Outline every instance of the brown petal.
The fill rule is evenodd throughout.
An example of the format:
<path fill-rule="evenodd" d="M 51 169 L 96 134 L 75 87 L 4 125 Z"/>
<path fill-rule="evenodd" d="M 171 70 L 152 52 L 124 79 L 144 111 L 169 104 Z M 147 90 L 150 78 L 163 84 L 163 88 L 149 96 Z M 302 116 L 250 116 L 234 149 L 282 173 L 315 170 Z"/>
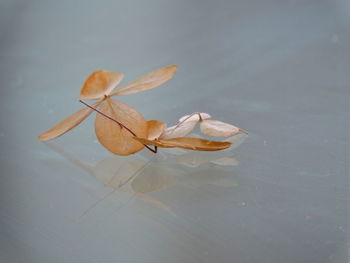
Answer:
<path fill-rule="evenodd" d="M 177 147 L 191 150 L 210 151 L 216 151 L 225 149 L 233 145 L 229 142 L 225 142 L 215 141 L 197 138 L 185 137 L 180 137 L 182 138 L 177 138 L 162 140 L 155 140 L 153 141 L 141 138 L 134 138 L 144 144 L 151 145 L 153 145 L 165 148 L 170 148 Z"/>
<path fill-rule="evenodd" d="M 101 70 L 93 73 L 87 78 L 80 92 L 80 98 L 85 99 L 100 99 L 104 97 L 104 95 L 109 95 L 112 90 L 122 81 L 124 75 L 121 73 L 105 71 L 106 70 Z"/>
<path fill-rule="evenodd" d="M 205 113 L 193 113 L 190 115 L 186 115 L 180 118 L 179 121 L 179 122 L 188 121 L 198 121 L 200 120 L 199 115 L 200 115 L 202 120 L 208 119 L 212 117 L 209 114 Z"/>
<path fill-rule="evenodd" d="M 89 108 L 84 108 L 74 113 L 69 116 L 52 128 L 38 136 L 39 140 L 43 141 L 47 141 L 58 137 L 62 135 L 81 123 L 81 122 L 91 114 L 93 110 Z M 93 107 L 97 107 L 100 103 L 101 102 L 98 102 L 93 105 Z"/>
<path fill-rule="evenodd" d="M 97 114 L 95 122 L 95 129 L 96 135 L 100 143 L 110 151 L 113 153 L 120 155 L 128 155 L 136 152 L 142 149 L 145 146 L 133 139 L 134 136 L 126 129 L 121 127 L 116 123 L 100 114 Z M 100 110 L 107 115 L 120 122 L 128 128 L 139 137 L 147 137 L 147 124 L 142 114 L 132 107 L 122 102 L 108 98 L 100 105 Z"/>
<path fill-rule="evenodd" d="M 149 120 L 148 122 L 147 120 L 148 132 L 148 138 L 149 140 L 153 140 L 158 139 L 163 132 L 166 126 L 167 125 L 163 122 L 162 122 L 155 120 Z"/>
<path fill-rule="evenodd" d="M 209 140 L 199 138 L 183 137 L 181 138 L 175 138 L 167 140 L 166 141 L 166 142 L 176 146 L 177 147 L 193 150 L 209 151 L 213 151 L 222 150 L 227 148 L 231 146 L 231 142 L 224 142 Z"/>
<path fill-rule="evenodd" d="M 198 121 L 186 121 L 176 125 L 166 128 L 160 137 L 162 139 L 168 139 L 180 137 L 183 137 L 187 135 L 194 130 L 195 127 Z"/>
<path fill-rule="evenodd" d="M 163 148 L 173 148 L 177 147 L 177 146 L 166 144 L 168 143 L 164 140 L 151 140 L 139 137 L 134 137 L 134 139 L 142 144 L 147 145 L 152 145 L 157 146 Z"/>
<path fill-rule="evenodd" d="M 163 84 L 171 79 L 175 73 L 177 69 L 177 65 L 171 65 L 173 66 L 168 66 L 154 71 L 143 76 L 128 84 L 124 87 L 117 91 L 112 94 L 111 96 L 120 95 L 127 95 L 137 93 L 157 87 Z"/>
<path fill-rule="evenodd" d="M 202 133 L 208 136 L 219 137 L 230 137 L 237 134 L 241 132 L 241 130 L 237 127 L 220 121 L 214 120 L 205 120 L 201 122 L 200 127 Z"/>

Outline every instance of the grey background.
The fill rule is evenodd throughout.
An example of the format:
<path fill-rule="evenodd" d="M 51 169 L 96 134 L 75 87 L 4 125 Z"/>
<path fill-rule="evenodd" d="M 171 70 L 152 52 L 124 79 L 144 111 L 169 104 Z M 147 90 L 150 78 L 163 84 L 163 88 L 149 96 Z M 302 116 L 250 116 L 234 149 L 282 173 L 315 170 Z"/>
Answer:
<path fill-rule="evenodd" d="M 349 173 L 350 1 L 295 0 L 163 1 L 6 1 L 0 0 L 0 106 L 1 124 L 0 137 L 1 159 L 0 194 L 0 262 L 267 262 L 349 262 L 348 179 Z M 139 109 L 147 119 L 160 119 L 171 125 L 181 116 L 196 111 L 209 112 L 214 118 L 232 123 L 249 131 L 250 135 L 239 148 L 220 153 L 197 153 L 177 151 L 164 151 L 156 156 L 146 152 L 128 157 L 113 156 L 95 141 L 92 116 L 68 134 L 48 144 L 39 142 L 35 137 L 80 107 L 77 98 L 84 79 L 96 69 L 124 72 L 126 76 L 125 83 L 152 70 L 175 63 L 180 67 L 173 81 L 152 91 L 119 98 Z M 217 159 L 226 161 L 226 165 L 219 165 Z"/>

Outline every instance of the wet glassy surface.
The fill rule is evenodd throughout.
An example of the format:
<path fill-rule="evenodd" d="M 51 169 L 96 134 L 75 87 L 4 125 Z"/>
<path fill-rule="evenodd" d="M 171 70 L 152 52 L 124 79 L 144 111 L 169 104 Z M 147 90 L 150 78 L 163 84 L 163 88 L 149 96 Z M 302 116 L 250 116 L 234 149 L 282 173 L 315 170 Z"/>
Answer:
<path fill-rule="evenodd" d="M 232 262 L 243 263 L 348 262 L 350 245 L 348 224 L 349 196 L 349 177 L 350 5 L 348 1 L 291 0 L 215 1 L 55 1 L 14 1 L 0 1 L 0 105 L 1 123 L 0 136 L 1 156 L 0 211 L 0 262 Z M 220 152 L 197 152 L 175 149 L 162 150 L 156 155 L 145 150 L 134 155 L 123 157 L 113 155 L 98 143 L 93 130 L 93 115 L 69 133 L 51 142 L 41 143 L 36 136 L 82 106 L 77 100 L 82 83 L 91 72 L 100 69 L 126 73 L 123 84 L 155 69 L 176 63 L 179 68 L 174 78 L 166 84 L 151 91 L 117 98 L 141 110 L 146 119 L 159 119 L 171 125 L 181 116 L 198 111 L 210 113 L 214 118 L 231 123 L 249 131 L 249 135 L 239 147 Z"/>

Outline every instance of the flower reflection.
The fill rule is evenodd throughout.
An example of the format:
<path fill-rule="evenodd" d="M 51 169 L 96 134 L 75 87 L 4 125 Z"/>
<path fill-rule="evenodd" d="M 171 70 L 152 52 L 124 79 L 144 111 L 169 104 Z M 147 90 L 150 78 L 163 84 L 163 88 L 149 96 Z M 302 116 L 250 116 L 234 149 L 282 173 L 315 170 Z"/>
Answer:
<path fill-rule="evenodd" d="M 223 168 L 237 166 L 239 162 L 230 151 L 216 152 L 201 152 L 185 151 L 168 153 L 167 151 L 163 151 L 159 154 L 150 156 L 148 153 L 144 154 L 140 154 L 127 158 L 122 158 L 117 156 L 104 159 L 94 164 L 81 161 L 71 154 L 66 152 L 57 145 L 53 143 L 46 143 L 46 145 L 64 157 L 72 163 L 95 177 L 98 182 L 112 189 L 112 193 L 119 191 L 125 192 L 142 200 L 158 207 L 168 212 L 174 216 L 175 214 L 167 205 L 152 197 L 149 193 L 164 190 L 176 185 L 192 189 L 207 184 L 215 185 L 223 187 L 232 187 L 237 185 L 231 171 Z M 99 200 L 88 209 L 83 215 L 84 215 L 107 197 Z"/>

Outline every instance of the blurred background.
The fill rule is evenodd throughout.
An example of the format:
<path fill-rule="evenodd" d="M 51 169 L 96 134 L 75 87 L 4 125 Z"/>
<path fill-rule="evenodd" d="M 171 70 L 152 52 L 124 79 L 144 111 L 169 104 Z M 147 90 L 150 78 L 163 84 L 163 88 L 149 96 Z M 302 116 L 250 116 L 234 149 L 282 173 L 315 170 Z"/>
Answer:
<path fill-rule="evenodd" d="M 0 199 L 0 262 L 228 262 L 242 263 L 349 262 L 349 188 L 350 2 L 346 0 L 221 0 L 217 1 L 119 0 L 84 1 L 0 0 L 0 114 L 1 118 L 0 141 L 1 152 Z M 125 73 L 124 84 L 155 69 L 173 64 L 179 67 L 174 79 L 162 86 L 148 92 L 117 98 L 141 110 L 146 119 L 158 119 L 173 125 L 179 117 L 197 111 L 208 112 L 216 119 L 231 123 L 249 131 L 249 135 L 240 147 L 219 153 L 199 153 L 177 150 L 169 151 L 161 150 L 157 156 L 144 151 L 129 157 L 115 156 L 99 145 L 94 134 L 92 116 L 68 134 L 48 143 L 38 141 L 37 136 L 79 108 L 78 95 L 84 80 L 94 71 L 100 69 Z"/>

